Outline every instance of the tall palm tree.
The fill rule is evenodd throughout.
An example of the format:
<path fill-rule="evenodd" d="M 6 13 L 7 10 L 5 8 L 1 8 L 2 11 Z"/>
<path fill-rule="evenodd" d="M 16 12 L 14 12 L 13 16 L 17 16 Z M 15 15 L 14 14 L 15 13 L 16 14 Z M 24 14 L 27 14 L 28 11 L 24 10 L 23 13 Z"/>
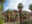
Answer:
<path fill-rule="evenodd" d="M 20 24 L 21 24 L 21 23 L 22 11 L 23 5 L 24 4 L 20 3 L 19 2 L 18 7 L 20 15 Z"/>
<path fill-rule="evenodd" d="M 32 3 L 31 5 L 30 3 L 29 8 L 31 11 L 32 12 Z M 32 13 L 30 13 L 30 14 L 32 17 Z"/>
<path fill-rule="evenodd" d="M 29 8 L 31 11 L 32 12 L 32 3 L 31 5 L 30 3 Z M 32 17 L 32 13 L 30 13 L 30 14 Z"/>

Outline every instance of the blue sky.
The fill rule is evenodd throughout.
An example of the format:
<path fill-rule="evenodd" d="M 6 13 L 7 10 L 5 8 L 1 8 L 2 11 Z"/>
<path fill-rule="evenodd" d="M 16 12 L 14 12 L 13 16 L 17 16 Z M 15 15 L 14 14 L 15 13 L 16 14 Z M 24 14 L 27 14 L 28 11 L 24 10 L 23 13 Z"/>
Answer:
<path fill-rule="evenodd" d="M 18 10 L 17 5 L 18 7 L 18 3 L 22 3 L 24 5 L 23 10 L 24 11 L 29 11 L 29 12 L 31 11 L 27 8 L 29 8 L 29 4 L 31 4 L 32 2 L 32 0 L 6 0 L 6 2 L 4 4 L 4 10 L 10 9 L 13 10 L 15 9 Z"/>

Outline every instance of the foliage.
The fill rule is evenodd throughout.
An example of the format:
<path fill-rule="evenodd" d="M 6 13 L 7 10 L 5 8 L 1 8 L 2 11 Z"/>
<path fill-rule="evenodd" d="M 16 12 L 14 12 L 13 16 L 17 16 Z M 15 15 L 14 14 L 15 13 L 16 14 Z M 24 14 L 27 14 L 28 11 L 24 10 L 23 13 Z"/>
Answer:
<path fill-rule="evenodd" d="M 3 4 L 5 1 L 6 0 L 1 0 L 0 7 L 0 12 L 4 11 L 3 10 Z M 2 18 L 1 16 L 1 12 L 0 14 L 0 24 L 3 24 L 4 22 L 3 16 Z"/>
<path fill-rule="evenodd" d="M 1 0 L 2 3 L 6 2 L 4 1 L 6 0 Z"/>
<path fill-rule="evenodd" d="M 23 8 L 23 4 L 21 3 L 18 4 L 18 9 L 21 8 Z"/>
<path fill-rule="evenodd" d="M 25 23 L 21 23 L 24 24 L 29 24 L 29 22 L 23 22 Z"/>
<path fill-rule="evenodd" d="M 9 9 L 7 9 L 6 12 L 11 12 L 11 10 Z"/>
<path fill-rule="evenodd" d="M 3 9 L 3 3 L 1 3 L 0 6 L 0 11 L 3 11 L 4 7 Z"/>
<path fill-rule="evenodd" d="M 26 15 L 27 16 L 28 15 L 29 17 L 29 12 L 25 11 L 23 11 L 22 14 L 22 16 Z"/>
<path fill-rule="evenodd" d="M 31 5 L 30 3 L 29 8 L 32 12 L 32 4 Z"/>
<path fill-rule="evenodd" d="M 15 18 L 17 16 L 11 16 L 11 18 Z"/>
<path fill-rule="evenodd" d="M 4 21 L 3 17 L 0 17 L 0 24 L 3 24 L 4 22 Z"/>
<path fill-rule="evenodd" d="M 17 21 L 12 24 L 21 24 L 19 23 Z"/>

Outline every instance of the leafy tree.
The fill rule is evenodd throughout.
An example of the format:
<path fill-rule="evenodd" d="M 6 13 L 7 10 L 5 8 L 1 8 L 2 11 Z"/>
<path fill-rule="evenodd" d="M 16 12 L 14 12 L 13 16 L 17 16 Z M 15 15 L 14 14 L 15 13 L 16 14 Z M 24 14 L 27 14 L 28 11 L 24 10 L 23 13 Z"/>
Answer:
<path fill-rule="evenodd" d="M 2 3 L 6 2 L 4 1 L 6 0 L 1 0 Z"/>
<path fill-rule="evenodd" d="M 0 0 L 1 1 L 0 4 L 0 24 L 3 24 L 4 21 L 2 20 L 4 20 L 2 16 L 1 17 L 1 13 L 3 10 L 3 4 L 5 0 Z"/>
<path fill-rule="evenodd" d="M 11 12 L 13 10 L 7 9 L 6 12 Z"/>
<path fill-rule="evenodd" d="M 4 8 L 3 7 L 3 3 L 1 3 L 0 6 L 0 12 L 2 12 Z"/>

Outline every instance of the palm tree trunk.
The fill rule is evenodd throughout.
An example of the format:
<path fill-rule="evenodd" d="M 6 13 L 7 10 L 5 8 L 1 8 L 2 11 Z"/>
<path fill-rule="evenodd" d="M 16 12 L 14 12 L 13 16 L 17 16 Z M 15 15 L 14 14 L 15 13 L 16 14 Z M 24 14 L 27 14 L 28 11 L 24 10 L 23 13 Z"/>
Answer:
<path fill-rule="evenodd" d="M 22 19 L 21 21 L 22 17 L 22 8 L 19 9 L 20 17 L 20 24 L 22 23 Z"/>
<path fill-rule="evenodd" d="M 22 19 L 21 15 L 22 17 L 22 13 L 20 12 L 20 24 L 22 23 L 22 20 L 21 19 Z"/>

